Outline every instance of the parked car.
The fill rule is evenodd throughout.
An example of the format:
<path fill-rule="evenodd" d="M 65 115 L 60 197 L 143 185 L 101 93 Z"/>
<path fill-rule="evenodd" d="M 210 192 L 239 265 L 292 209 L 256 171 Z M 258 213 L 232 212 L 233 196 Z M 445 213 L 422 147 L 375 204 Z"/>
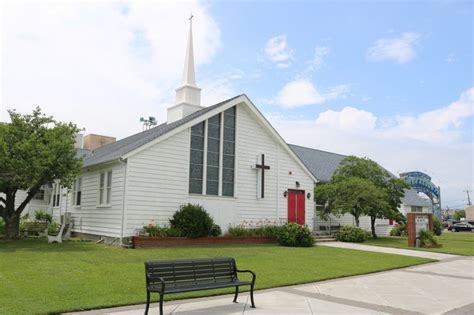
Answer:
<path fill-rule="evenodd" d="M 447 221 L 448 223 L 447 229 L 450 231 L 452 231 L 452 229 L 454 225 L 454 224 L 461 223 L 461 221 L 451 220 L 451 219 Z"/>
<path fill-rule="evenodd" d="M 474 231 L 474 225 L 471 224 L 467 222 L 460 222 L 462 223 L 457 223 L 452 226 L 452 231 L 456 232 L 463 231 Z"/>

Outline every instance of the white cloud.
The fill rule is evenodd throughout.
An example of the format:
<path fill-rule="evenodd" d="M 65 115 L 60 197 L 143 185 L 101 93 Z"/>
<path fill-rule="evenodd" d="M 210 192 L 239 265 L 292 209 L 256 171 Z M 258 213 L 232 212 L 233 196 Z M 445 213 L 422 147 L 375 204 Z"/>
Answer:
<path fill-rule="evenodd" d="M 180 2 L 158 1 L 113 3 L 109 2 L 58 2 L 46 3 L 22 3 L 8 2 L 1 5 L 3 10 L 2 29 L 3 33 L 1 99 L 3 119 L 7 119 L 6 110 L 14 108 L 21 112 L 29 112 L 39 104 L 47 114 L 51 114 L 61 121 L 72 121 L 91 132 L 123 137 L 140 130 L 139 117 L 151 115 L 163 122 L 166 118 L 166 108 L 174 102 L 174 89 L 179 86 L 182 72 L 188 28 L 188 15 L 192 10 L 194 17 L 193 29 L 198 86 L 203 81 L 199 76 L 199 66 L 211 62 L 221 45 L 219 28 L 206 7 L 196 1 Z M 214 83 L 214 92 L 220 93 L 219 88 L 229 91 L 229 87 L 221 83 Z"/>
<path fill-rule="evenodd" d="M 273 62 L 276 63 L 277 67 L 282 68 L 286 68 L 290 66 L 290 62 L 293 54 L 293 50 L 289 48 L 287 43 L 287 39 L 285 35 L 280 35 L 270 38 L 267 42 L 264 50 L 268 59 Z"/>
<path fill-rule="evenodd" d="M 344 107 L 342 111 L 338 112 L 330 110 L 320 113 L 316 121 L 316 125 L 324 127 L 334 128 L 340 130 L 351 132 L 358 131 L 370 131 L 374 129 L 376 124 L 377 118 L 372 113 L 352 107 Z"/>
<path fill-rule="evenodd" d="M 276 98 L 276 103 L 283 107 L 290 108 L 323 103 L 325 100 L 323 96 L 318 92 L 312 83 L 306 80 L 295 80 L 297 81 L 292 81 L 287 84 L 281 89 Z"/>
<path fill-rule="evenodd" d="M 207 80 L 203 81 L 201 85 L 202 89 L 202 101 L 201 103 L 207 106 L 211 105 L 216 104 L 237 95 L 232 85 L 231 79 L 226 77 L 219 78 L 212 78 L 211 80 Z"/>
<path fill-rule="evenodd" d="M 320 114 L 315 121 L 307 118 L 292 118 L 275 115 L 270 115 L 269 120 L 284 138 L 287 142 L 348 155 L 366 156 L 378 162 L 394 174 L 406 171 L 419 170 L 428 173 L 436 184 L 441 186 L 444 200 L 464 200 L 463 190 L 474 185 L 473 174 L 473 156 L 472 135 L 467 140 L 461 137 L 466 121 L 474 116 L 474 87 L 463 93 L 458 100 L 446 106 L 411 117 L 413 124 L 394 118 L 389 126 L 383 123 L 383 118 L 378 118 L 372 113 L 357 108 L 347 107 L 340 111 L 326 111 Z M 443 206 L 450 205 L 444 202 Z"/>
<path fill-rule="evenodd" d="M 351 89 L 351 85 L 349 84 L 343 84 L 329 88 L 323 95 L 326 101 L 327 100 L 333 100 L 342 98 L 346 98 L 348 94 L 349 94 Z"/>
<path fill-rule="evenodd" d="M 286 108 L 292 108 L 310 105 L 318 105 L 330 100 L 341 98 L 345 98 L 350 91 L 350 84 L 344 84 L 329 88 L 323 94 L 316 88 L 312 82 L 307 79 L 297 79 L 288 83 L 280 90 L 275 98 L 265 102 L 279 105 L 279 106 Z"/>
<path fill-rule="evenodd" d="M 377 40 L 372 47 L 369 48 L 367 52 L 367 58 L 372 61 L 376 61 L 393 60 L 400 64 L 406 63 L 412 60 L 416 57 L 416 52 L 415 48 L 418 43 L 419 37 L 420 39 L 420 34 L 413 32 L 407 32 L 400 35 L 400 37 L 392 38 L 382 38 Z"/>
<path fill-rule="evenodd" d="M 459 135 L 455 131 L 466 118 L 474 115 L 474 88 L 470 88 L 462 94 L 458 100 L 445 107 L 423 113 L 416 116 L 401 116 L 396 118 L 396 125 L 386 130 L 386 134 L 395 137 L 401 136 L 418 140 L 434 142 L 451 142 Z"/>
<path fill-rule="evenodd" d="M 319 69 L 324 63 L 325 62 L 325 58 L 329 55 L 330 51 L 329 47 L 323 46 L 317 46 L 315 49 L 314 56 L 312 60 L 311 59 L 309 63 L 310 65 L 310 69 L 314 71 L 315 70 Z"/>

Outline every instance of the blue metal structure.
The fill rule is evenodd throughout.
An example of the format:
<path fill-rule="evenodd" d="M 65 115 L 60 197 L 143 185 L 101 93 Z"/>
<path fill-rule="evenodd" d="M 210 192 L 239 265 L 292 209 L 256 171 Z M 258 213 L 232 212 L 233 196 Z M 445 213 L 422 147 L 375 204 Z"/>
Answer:
<path fill-rule="evenodd" d="M 432 211 L 434 215 L 441 219 L 441 194 L 440 187 L 435 185 L 431 180 L 430 176 L 424 173 L 417 171 L 411 171 L 411 172 L 400 173 L 400 178 L 404 179 L 408 183 L 418 192 L 421 192 L 427 195 L 430 199 L 432 203 Z"/>

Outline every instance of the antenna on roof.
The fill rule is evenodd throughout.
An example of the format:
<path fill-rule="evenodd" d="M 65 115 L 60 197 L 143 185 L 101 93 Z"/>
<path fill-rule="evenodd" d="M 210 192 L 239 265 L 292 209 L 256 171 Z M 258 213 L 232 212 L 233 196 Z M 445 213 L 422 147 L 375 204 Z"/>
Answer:
<path fill-rule="evenodd" d="M 142 122 L 142 130 L 147 130 L 157 125 L 157 121 L 155 117 L 149 116 L 148 119 L 146 119 L 142 117 L 140 118 L 140 122 Z"/>

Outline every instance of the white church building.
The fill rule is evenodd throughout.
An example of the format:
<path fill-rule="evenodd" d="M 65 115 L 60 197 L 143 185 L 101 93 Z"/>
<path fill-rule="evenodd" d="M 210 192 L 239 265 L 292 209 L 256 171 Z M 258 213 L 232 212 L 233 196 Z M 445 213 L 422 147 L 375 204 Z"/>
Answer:
<path fill-rule="evenodd" d="M 122 239 L 136 234 L 139 229 L 151 222 L 161 225 L 169 224 L 169 218 L 185 203 L 201 204 L 224 231 L 230 226 L 247 221 L 297 222 L 312 227 L 314 213 L 313 190 L 316 179 L 246 95 L 240 95 L 211 106 L 203 107 L 200 103 L 200 91 L 195 80 L 192 32 L 190 28 L 182 85 L 176 91 L 176 104 L 168 109 L 166 123 L 100 147 L 92 151 L 80 150 L 84 156 L 82 172 L 71 191 L 65 191 L 57 183 L 52 186 L 50 210 L 57 221 L 63 213 L 70 212 L 73 222 L 72 232 L 80 234 Z"/>
<path fill-rule="evenodd" d="M 182 84 L 176 91 L 176 104 L 168 109 L 166 122 L 160 125 L 117 141 L 109 137 L 99 137 L 104 143 L 97 143 L 92 150 L 84 149 L 82 138 L 79 142 L 78 155 L 84 157 L 82 171 L 71 190 L 67 190 L 55 183 L 36 196 L 26 210 L 32 215 L 36 209 L 44 209 L 53 214 L 53 218 L 58 222 L 62 214 L 69 213 L 72 220 L 72 231 L 78 235 L 119 241 L 136 234 L 143 226 L 153 222 L 159 225 L 167 225 L 169 220 L 181 205 L 190 203 L 203 205 L 224 232 L 231 225 L 266 220 L 277 224 L 292 222 L 308 225 L 311 229 L 320 222 L 315 218 L 314 187 L 320 178 L 324 181 L 326 165 L 317 156 L 313 156 L 295 146 L 288 145 L 246 95 L 240 95 L 211 106 L 201 106 L 199 89 L 195 80 L 192 30 L 190 26 Z M 23 195 L 19 191 L 16 202 L 21 202 Z M 315 163 L 322 167 L 313 167 Z"/>

